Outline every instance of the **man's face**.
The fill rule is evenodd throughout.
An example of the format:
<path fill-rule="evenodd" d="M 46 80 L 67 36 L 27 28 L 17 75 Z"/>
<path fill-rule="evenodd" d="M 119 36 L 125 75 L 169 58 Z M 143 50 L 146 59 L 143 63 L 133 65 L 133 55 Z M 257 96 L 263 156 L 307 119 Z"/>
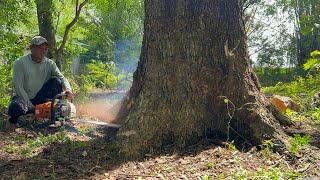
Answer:
<path fill-rule="evenodd" d="M 31 49 L 31 53 L 33 60 L 37 63 L 41 62 L 46 55 L 47 55 L 49 47 L 45 42 L 44 44 L 37 46 L 33 46 Z"/>

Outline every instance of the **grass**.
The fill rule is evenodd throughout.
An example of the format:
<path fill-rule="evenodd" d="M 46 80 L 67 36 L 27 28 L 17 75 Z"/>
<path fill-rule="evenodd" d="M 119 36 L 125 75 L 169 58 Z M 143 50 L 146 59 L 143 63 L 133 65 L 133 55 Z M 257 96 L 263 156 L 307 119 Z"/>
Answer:
<path fill-rule="evenodd" d="M 289 138 L 289 142 L 291 143 L 291 146 L 289 150 L 290 152 L 296 155 L 302 147 L 308 145 L 310 140 L 310 135 L 305 135 L 301 136 L 300 134 L 294 134 L 294 136 Z"/>

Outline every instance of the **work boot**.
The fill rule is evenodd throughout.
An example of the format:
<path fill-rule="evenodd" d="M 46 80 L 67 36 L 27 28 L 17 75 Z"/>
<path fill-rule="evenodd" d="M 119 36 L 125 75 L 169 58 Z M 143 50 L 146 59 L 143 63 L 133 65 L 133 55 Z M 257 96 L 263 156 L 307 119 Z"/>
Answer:
<path fill-rule="evenodd" d="M 56 121 L 48 126 L 51 128 L 55 128 L 60 127 L 62 126 L 62 122 L 60 121 Z"/>
<path fill-rule="evenodd" d="M 20 127 L 31 127 L 32 129 L 34 122 L 34 117 L 32 115 L 28 114 L 27 115 L 23 115 L 18 118 L 17 125 L 18 123 Z"/>

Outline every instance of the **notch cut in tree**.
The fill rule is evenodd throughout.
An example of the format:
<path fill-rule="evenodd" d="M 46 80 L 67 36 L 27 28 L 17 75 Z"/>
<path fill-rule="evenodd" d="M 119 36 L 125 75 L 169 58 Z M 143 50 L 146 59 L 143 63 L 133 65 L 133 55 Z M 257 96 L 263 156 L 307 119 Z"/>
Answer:
<path fill-rule="evenodd" d="M 174 144 L 180 148 L 195 143 L 209 131 L 218 134 L 242 139 L 256 145 L 261 144 L 266 139 L 272 139 L 283 146 L 287 146 L 286 135 L 281 128 L 281 124 L 286 125 L 291 124 L 271 104 L 269 100 L 261 93 L 257 77 L 253 71 L 248 56 L 245 29 L 242 22 L 241 5 L 238 0 L 203 0 L 199 1 L 191 0 L 145 0 L 145 11 L 144 34 L 141 56 L 134 76 L 133 84 L 124 100 L 117 118 L 124 125 L 119 131 L 116 137 L 116 144 L 127 157 L 139 157 L 156 149 L 169 144 Z M 227 106 L 224 96 L 234 104 L 234 108 Z M 229 112 L 234 112 L 232 117 Z"/>

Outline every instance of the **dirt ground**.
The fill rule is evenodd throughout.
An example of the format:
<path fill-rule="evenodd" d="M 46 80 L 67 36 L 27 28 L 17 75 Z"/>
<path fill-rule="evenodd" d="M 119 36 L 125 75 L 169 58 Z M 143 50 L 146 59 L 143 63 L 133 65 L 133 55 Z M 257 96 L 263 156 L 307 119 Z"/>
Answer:
<path fill-rule="evenodd" d="M 118 129 L 102 125 L 69 121 L 60 128 L 48 128 L 48 121 L 34 121 L 33 116 L 25 116 L 28 125 L 18 127 L 8 124 L 1 124 L 0 129 L 0 179 L 102 179 L 202 179 L 206 180 L 213 179 L 297 179 L 305 177 L 313 177 L 318 180 L 320 176 L 320 128 L 319 124 L 298 123 L 294 128 L 286 129 L 287 133 L 291 135 L 296 134 L 304 135 L 309 134 L 311 139 L 308 145 L 301 148 L 296 155 L 286 152 L 281 154 L 273 152 L 267 148 L 253 147 L 242 149 L 241 145 L 236 145 L 217 139 L 206 139 L 193 146 L 177 151 L 174 147 L 168 146 L 152 154 L 146 154 L 144 159 L 129 161 L 119 157 L 119 153 L 112 148 L 112 141 Z M 113 106 L 125 93 L 112 95 L 108 93 L 94 93 L 99 102 L 90 103 L 77 107 L 77 113 L 81 119 L 102 120 L 113 119 L 116 109 L 112 109 L 113 114 L 104 111 Z M 3 115 L 0 119 L 8 119 Z"/>
<path fill-rule="evenodd" d="M 172 147 L 165 147 L 157 154 L 146 154 L 144 160 L 128 161 L 116 156 L 117 152 L 113 152 L 108 146 L 116 133 L 116 129 L 98 125 L 85 123 L 77 123 L 67 122 L 63 128 L 50 129 L 45 122 L 37 122 L 32 126 L 16 127 L 6 125 L 0 132 L 0 179 L 245 179 L 262 179 L 267 176 L 271 179 L 280 179 L 280 177 L 285 177 L 285 179 L 297 179 L 303 177 L 320 177 L 320 165 L 319 132 L 317 127 L 307 127 L 301 126 L 298 128 L 287 130 L 293 133 L 302 133 L 306 130 L 311 133 L 312 139 L 309 146 L 302 148 L 296 156 L 291 155 L 287 153 L 282 154 L 274 153 L 264 150 L 257 150 L 258 147 L 253 147 L 248 151 L 237 150 L 234 145 L 211 139 L 204 140 L 195 146 L 186 149 L 177 153 Z M 57 138 L 52 141 L 42 139 L 54 135 Z M 37 147 L 29 151 L 25 150 L 32 145 Z"/>

